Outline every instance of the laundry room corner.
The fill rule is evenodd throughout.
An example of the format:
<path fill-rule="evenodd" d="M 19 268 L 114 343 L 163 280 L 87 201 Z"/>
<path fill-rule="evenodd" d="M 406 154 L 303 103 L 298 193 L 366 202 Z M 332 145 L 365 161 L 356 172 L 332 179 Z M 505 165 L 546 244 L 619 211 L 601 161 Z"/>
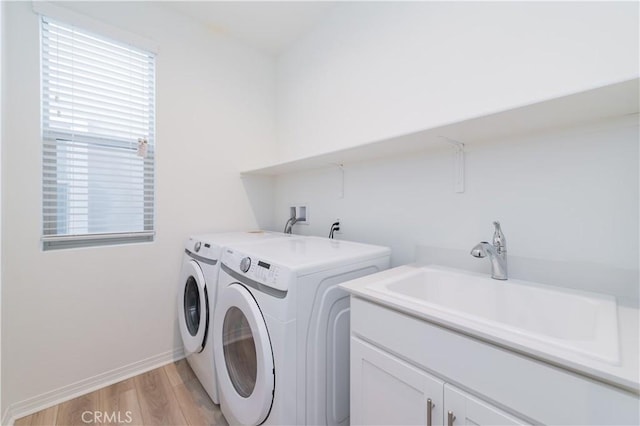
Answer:
<path fill-rule="evenodd" d="M 6 421 L 71 397 L 183 356 L 176 321 L 176 285 L 181 267 L 181 247 L 188 236 L 202 230 L 254 229 L 259 225 L 238 175 L 244 159 L 252 155 L 268 159 L 274 143 L 274 59 L 270 56 L 211 30 L 159 4 L 128 2 L 72 2 L 53 5 L 65 11 L 61 21 L 79 16 L 93 29 L 113 28 L 116 33 L 149 39 L 157 45 L 157 146 L 154 242 L 146 243 L 42 251 L 42 142 L 40 124 L 40 19 L 30 2 L 2 2 L 4 19 L 3 38 L 3 101 L 12 106 L 3 110 L 2 167 L 2 246 L 12 250 L 2 250 L 2 401 Z"/>
<path fill-rule="evenodd" d="M 241 177 L 243 187 L 251 206 L 251 208 L 255 216 L 258 229 L 269 230 L 279 230 L 283 227 L 282 221 L 283 217 L 278 217 L 274 202 L 276 182 L 274 176 L 262 175 L 255 175 L 243 174 Z"/>

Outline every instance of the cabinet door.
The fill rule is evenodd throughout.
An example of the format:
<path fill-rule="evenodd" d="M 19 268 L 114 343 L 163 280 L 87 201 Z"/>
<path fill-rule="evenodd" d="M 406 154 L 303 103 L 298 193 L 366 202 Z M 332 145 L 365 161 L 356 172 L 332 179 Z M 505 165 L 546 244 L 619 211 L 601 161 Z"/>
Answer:
<path fill-rule="evenodd" d="M 444 423 L 448 426 L 448 414 L 450 410 L 455 418 L 453 421 L 453 426 L 471 425 L 527 425 L 528 423 L 517 418 L 486 402 L 480 400 L 449 384 L 444 385 L 444 399 L 445 403 L 444 410 Z"/>
<path fill-rule="evenodd" d="M 430 410 L 432 426 L 442 425 L 443 413 L 442 408 L 443 382 L 397 358 L 357 338 L 351 337 L 351 387 L 350 391 L 351 409 L 351 425 L 427 425 Z M 431 400 L 432 408 L 428 411 L 428 400 Z"/>

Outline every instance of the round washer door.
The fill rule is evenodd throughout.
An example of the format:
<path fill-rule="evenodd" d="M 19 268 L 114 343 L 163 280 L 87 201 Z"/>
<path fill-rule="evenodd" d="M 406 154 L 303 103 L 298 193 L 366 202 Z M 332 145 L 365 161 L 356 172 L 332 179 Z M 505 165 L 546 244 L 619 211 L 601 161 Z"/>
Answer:
<path fill-rule="evenodd" d="M 253 296 L 244 286 L 238 283 L 234 283 L 224 289 L 217 302 L 214 319 L 214 353 L 221 397 L 227 408 L 239 423 L 257 425 L 263 422 L 269 414 L 273 400 L 274 382 L 274 366 L 271 344 L 264 318 Z"/>
<path fill-rule="evenodd" d="M 195 260 L 190 260 L 188 263 L 184 264 L 182 274 L 182 286 L 178 296 L 178 309 L 179 327 L 186 355 L 203 351 L 208 330 L 209 310 L 206 283 L 201 269 Z"/>

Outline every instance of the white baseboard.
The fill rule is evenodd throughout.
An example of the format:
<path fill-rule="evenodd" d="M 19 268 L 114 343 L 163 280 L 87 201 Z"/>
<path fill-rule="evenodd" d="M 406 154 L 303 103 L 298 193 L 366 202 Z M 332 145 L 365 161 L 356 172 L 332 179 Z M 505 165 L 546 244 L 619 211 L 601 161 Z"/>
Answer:
<path fill-rule="evenodd" d="M 1 425 L 13 425 L 16 419 L 26 416 L 85 394 L 121 381 L 178 360 L 184 358 L 183 347 L 150 357 L 77 382 L 10 405 L 3 414 Z"/>

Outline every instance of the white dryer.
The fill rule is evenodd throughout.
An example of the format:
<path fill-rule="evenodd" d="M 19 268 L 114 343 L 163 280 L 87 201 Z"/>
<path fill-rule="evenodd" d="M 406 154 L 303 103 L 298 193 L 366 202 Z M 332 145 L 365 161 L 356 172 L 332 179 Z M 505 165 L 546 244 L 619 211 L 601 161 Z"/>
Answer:
<path fill-rule="evenodd" d="M 215 403 L 219 402 L 212 344 L 212 324 L 217 288 L 219 269 L 219 261 L 223 247 L 233 242 L 259 241 L 280 238 L 291 238 L 285 234 L 259 231 L 250 232 L 231 232 L 193 236 L 186 241 L 183 258 L 178 295 L 178 323 L 186 358 L 202 385 Z"/>
<path fill-rule="evenodd" d="M 344 425 L 349 424 L 349 298 L 347 292 L 337 287 L 339 283 L 388 269 L 390 261 L 390 250 L 384 247 L 312 237 L 278 240 L 250 244 L 232 244 L 224 250 L 221 262 L 216 311 L 214 315 L 213 340 L 221 409 L 230 424 L 259 425 L 321 424 Z"/>

